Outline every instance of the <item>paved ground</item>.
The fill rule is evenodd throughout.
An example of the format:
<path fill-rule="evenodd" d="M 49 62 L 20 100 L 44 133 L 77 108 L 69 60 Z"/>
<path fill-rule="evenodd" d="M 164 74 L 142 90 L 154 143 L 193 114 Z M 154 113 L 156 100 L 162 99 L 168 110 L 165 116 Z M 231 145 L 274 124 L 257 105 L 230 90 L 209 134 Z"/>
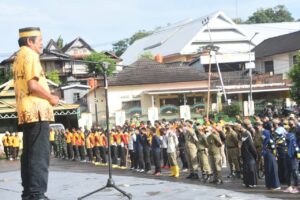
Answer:
<path fill-rule="evenodd" d="M 113 169 L 113 178 L 118 186 L 125 191 L 132 193 L 134 199 L 214 199 L 266 199 L 272 198 L 283 199 L 300 199 L 300 194 L 287 194 L 280 191 L 269 191 L 265 189 L 261 180 L 257 188 L 245 188 L 241 186 L 241 180 L 231 180 L 224 177 L 224 184 L 217 186 L 210 184 L 204 184 L 198 181 L 192 181 L 185 179 L 186 173 L 182 173 L 179 179 L 170 178 L 167 171 L 163 171 L 163 176 L 159 177 L 155 177 L 151 175 L 143 174 L 127 170 Z M 90 192 L 106 184 L 108 176 L 108 171 L 106 167 L 97 167 L 88 163 L 81 163 L 56 159 L 52 159 L 51 162 L 49 182 L 49 187 L 47 195 L 53 199 L 58 200 L 67 200 L 76 199 L 80 196 Z M 0 163 L 0 200 L 15 200 L 19 199 L 21 192 L 19 165 L 19 161 L 8 161 L 2 160 Z M 105 195 L 105 199 L 125 199 L 116 191 L 110 188 L 87 199 L 102 199 Z"/>

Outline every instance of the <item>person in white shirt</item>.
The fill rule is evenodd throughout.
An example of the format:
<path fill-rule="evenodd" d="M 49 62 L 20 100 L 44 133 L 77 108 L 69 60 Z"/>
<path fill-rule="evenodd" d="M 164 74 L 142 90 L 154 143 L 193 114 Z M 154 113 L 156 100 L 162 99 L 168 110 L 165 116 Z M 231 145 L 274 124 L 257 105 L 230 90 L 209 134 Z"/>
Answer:
<path fill-rule="evenodd" d="M 167 131 L 166 130 L 167 142 L 167 150 L 168 158 L 171 168 L 171 174 L 170 176 L 178 178 L 179 176 L 179 169 L 177 161 L 177 154 L 176 154 L 178 143 L 178 139 L 176 134 L 176 130 L 174 124 L 171 123 L 170 125 L 166 127 Z"/>

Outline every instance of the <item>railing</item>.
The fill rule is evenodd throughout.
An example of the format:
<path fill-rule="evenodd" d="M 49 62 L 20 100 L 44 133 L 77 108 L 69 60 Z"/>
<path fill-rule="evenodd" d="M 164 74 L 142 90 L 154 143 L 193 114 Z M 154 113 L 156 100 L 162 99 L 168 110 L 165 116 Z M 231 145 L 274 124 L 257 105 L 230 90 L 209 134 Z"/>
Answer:
<path fill-rule="evenodd" d="M 223 81 L 225 86 L 228 85 L 249 85 L 250 83 L 250 77 L 247 75 L 238 71 L 236 72 L 222 72 Z M 282 83 L 289 83 L 289 81 L 283 79 L 283 74 L 277 74 L 273 75 L 267 74 L 253 74 L 252 77 L 252 84 L 263 84 Z M 212 87 L 219 86 L 221 85 L 218 74 L 216 73 L 215 73 L 211 75 L 216 79 L 214 80 L 212 80 Z"/>

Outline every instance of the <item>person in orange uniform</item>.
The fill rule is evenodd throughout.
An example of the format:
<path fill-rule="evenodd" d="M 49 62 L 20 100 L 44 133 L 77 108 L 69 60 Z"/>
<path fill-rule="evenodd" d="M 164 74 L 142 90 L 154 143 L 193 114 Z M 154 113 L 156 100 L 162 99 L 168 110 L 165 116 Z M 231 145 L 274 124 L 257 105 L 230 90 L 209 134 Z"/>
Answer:
<path fill-rule="evenodd" d="M 93 152 L 94 140 L 93 135 L 90 130 L 89 132 L 88 130 L 87 136 L 85 141 L 86 145 L 87 152 L 88 158 L 88 162 L 92 162 L 93 160 Z"/>
<path fill-rule="evenodd" d="M 79 160 L 78 145 L 78 137 L 79 137 L 77 132 L 73 127 L 72 132 L 73 132 L 72 136 L 73 134 L 72 141 L 73 150 L 74 154 L 73 161 Z"/>
<path fill-rule="evenodd" d="M 101 160 L 103 164 L 103 165 L 107 165 L 107 159 L 106 155 L 107 147 L 107 141 L 106 136 L 103 129 L 101 129 L 100 132 L 100 144 L 99 148 Z"/>
<path fill-rule="evenodd" d="M 18 159 L 19 153 L 20 143 L 21 141 L 20 136 L 19 138 L 17 131 L 14 135 L 13 140 L 13 159 Z"/>
<path fill-rule="evenodd" d="M 92 129 L 92 131 L 94 134 L 94 142 L 95 140 L 94 149 L 93 147 L 94 154 L 96 158 L 95 163 L 95 165 L 99 165 L 101 164 L 100 161 L 100 155 L 99 151 L 101 143 L 101 141 L 99 129 Z"/>
<path fill-rule="evenodd" d="M 124 132 L 121 131 L 119 136 L 120 138 L 120 159 L 121 157 L 120 165 L 121 169 L 126 169 L 127 167 L 126 168 L 127 158 L 126 160 L 127 156 L 127 152 L 128 140 L 128 133 L 126 132 L 128 132 L 125 128 Z"/>
<path fill-rule="evenodd" d="M 66 136 L 67 150 L 68 158 L 69 160 L 73 159 L 74 154 L 73 154 L 72 139 L 73 135 L 71 131 L 68 129 L 66 129 L 65 138 Z"/>
<path fill-rule="evenodd" d="M 110 139 L 110 145 L 111 151 L 112 167 L 114 168 L 118 167 L 117 162 L 117 148 L 118 134 L 117 134 L 115 129 L 114 128 L 111 130 Z"/>
<path fill-rule="evenodd" d="M 5 134 L 2 138 L 2 142 L 4 147 L 4 151 L 6 156 L 7 161 L 9 158 L 9 149 L 8 145 L 9 147 L 8 142 L 9 133 L 7 130 Z"/>
<path fill-rule="evenodd" d="M 9 160 L 13 160 L 13 141 L 14 137 L 13 133 L 9 133 L 11 134 L 8 136 L 8 142 L 9 154 L 10 156 L 9 155 Z"/>
<path fill-rule="evenodd" d="M 54 156 L 57 150 L 57 147 L 55 141 L 55 132 L 51 127 L 50 129 L 50 133 L 49 137 L 50 145 L 50 155 L 53 150 L 53 152 Z"/>
<path fill-rule="evenodd" d="M 81 126 L 78 131 L 78 145 L 79 151 L 81 162 L 86 162 L 85 147 L 85 138 L 84 131 L 83 133 Z"/>

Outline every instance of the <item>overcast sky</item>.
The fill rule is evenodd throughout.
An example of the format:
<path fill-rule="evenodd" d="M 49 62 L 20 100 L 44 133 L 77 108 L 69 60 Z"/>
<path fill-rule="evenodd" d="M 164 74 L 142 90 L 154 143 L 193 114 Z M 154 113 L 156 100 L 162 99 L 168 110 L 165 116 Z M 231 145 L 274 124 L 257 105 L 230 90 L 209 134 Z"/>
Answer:
<path fill-rule="evenodd" d="M 1 61 L 17 50 L 18 29 L 28 26 L 38 26 L 42 29 L 44 40 L 44 46 L 52 38 L 56 40 L 61 34 L 65 44 L 80 36 L 96 50 L 111 50 L 111 43 L 121 39 L 130 37 L 135 32 L 142 29 L 149 30 L 185 19 L 192 18 L 198 18 L 216 11 L 222 11 L 231 18 L 239 17 L 245 19 L 259 8 L 269 8 L 281 4 L 285 5 L 295 19 L 300 19 L 300 5 L 299 0 L 105 0 L 53 0 L 49 1 L 29 0 L 0 0 L 0 59 Z"/>

